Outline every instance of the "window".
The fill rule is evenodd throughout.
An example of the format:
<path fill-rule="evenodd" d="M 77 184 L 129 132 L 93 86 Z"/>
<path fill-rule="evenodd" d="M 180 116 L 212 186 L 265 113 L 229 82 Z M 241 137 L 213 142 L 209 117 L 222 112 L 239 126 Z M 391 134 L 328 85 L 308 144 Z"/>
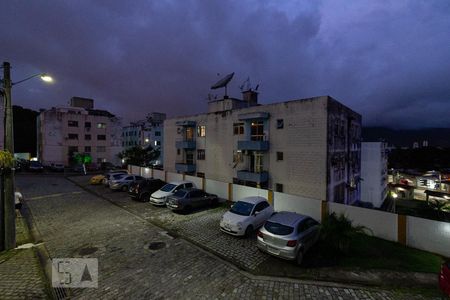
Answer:
<path fill-rule="evenodd" d="M 155 141 L 155 145 L 158 146 L 162 145 L 161 144 L 161 141 Z"/>
<path fill-rule="evenodd" d="M 191 183 L 185 183 L 184 186 L 185 189 L 190 188 L 194 187 L 193 186 L 193 184 Z"/>
<path fill-rule="evenodd" d="M 84 152 L 89 153 L 91 152 L 91 146 L 85 146 L 84 151 Z"/>
<path fill-rule="evenodd" d="M 282 119 L 277 119 L 277 129 L 283 129 L 284 127 L 284 120 Z"/>
<path fill-rule="evenodd" d="M 194 156 L 193 151 L 186 151 L 186 164 L 190 165 L 194 164 Z"/>
<path fill-rule="evenodd" d="M 106 140 L 106 135 L 97 135 L 97 140 Z"/>
<path fill-rule="evenodd" d="M 71 154 L 76 153 L 78 152 L 78 147 L 76 146 L 69 146 L 68 149 L 69 155 L 73 155 Z"/>
<path fill-rule="evenodd" d="M 241 150 L 237 150 L 233 152 L 233 163 L 239 163 L 243 162 L 243 157 L 242 152 Z"/>
<path fill-rule="evenodd" d="M 97 151 L 98 153 L 105 152 L 106 152 L 106 147 L 104 146 L 97 146 Z"/>
<path fill-rule="evenodd" d="M 180 149 L 177 149 L 177 155 L 180 155 L 181 153 Z"/>
<path fill-rule="evenodd" d="M 85 136 L 85 140 L 91 140 L 91 135 L 90 134 L 86 134 Z"/>
<path fill-rule="evenodd" d="M 102 129 L 106 128 L 106 124 L 104 123 L 97 123 L 97 128 Z"/>
<path fill-rule="evenodd" d="M 276 186 L 275 191 L 276 189 L 276 193 L 277 192 L 283 193 L 283 184 L 281 184 L 277 183 Z"/>
<path fill-rule="evenodd" d="M 78 134 L 68 134 L 68 139 L 71 140 L 78 140 Z"/>
<path fill-rule="evenodd" d="M 155 136 L 161 136 L 161 132 L 159 131 L 155 131 Z"/>
<path fill-rule="evenodd" d="M 197 152 L 197 159 L 200 160 L 205 160 L 205 150 L 203 149 L 198 149 Z"/>
<path fill-rule="evenodd" d="M 251 140 L 254 141 L 263 141 L 264 139 L 264 126 L 263 121 L 253 121 L 251 124 Z"/>
<path fill-rule="evenodd" d="M 85 126 L 84 124 L 85 128 L 91 128 L 91 122 L 85 122 Z"/>
<path fill-rule="evenodd" d="M 71 127 L 78 127 L 78 121 L 74 121 L 70 120 L 68 122 L 68 126 Z"/>
<path fill-rule="evenodd" d="M 263 154 L 259 153 L 255 153 L 254 158 L 254 171 L 255 173 L 259 173 L 263 172 Z"/>
<path fill-rule="evenodd" d="M 234 135 L 240 135 L 244 134 L 244 123 L 234 123 L 233 126 L 233 131 Z"/>
<path fill-rule="evenodd" d="M 201 125 L 197 127 L 197 135 L 200 137 L 205 137 L 206 135 L 206 127 L 205 125 Z"/>
<path fill-rule="evenodd" d="M 205 178 L 205 174 L 202 172 L 197 172 L 197 177 L 204 178 Z"/>
<path fill-rule="evenodd" d="M 282 161 L 283 159 L 283 152 L 276 152 L 276 155 L 277 161 Z"/>
<path fill-rule="evenodd" d="M 192 127 L 188 127 L 186 128 L 186 132 L 185 139 L 188 141 L 193 141 L 194 139 L 194 130 L 196 130 Z"/>
<path fill-rule="evenodd" d="M 255 207 L 254 212 L 259 212 L 263 210 L 269 206 L 269 203 L 265 201 L 264 202 L 258 203 Z"/>

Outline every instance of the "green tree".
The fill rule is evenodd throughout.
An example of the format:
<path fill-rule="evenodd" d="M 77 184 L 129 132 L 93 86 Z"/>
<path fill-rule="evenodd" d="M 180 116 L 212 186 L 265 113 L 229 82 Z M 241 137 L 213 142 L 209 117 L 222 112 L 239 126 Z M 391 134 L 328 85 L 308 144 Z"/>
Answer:
<path fill-rule="evenodd" d="M 160 151 L 150 146 L 143 148 L 139 146 L 136 146 L 125 150 L 119 153 L 118 156 L 120 159 L 124 159 L 126 164 L 129 164 L 139 166 L 150 166 L 151 162 L 157 159 L 160 155 Z"/>

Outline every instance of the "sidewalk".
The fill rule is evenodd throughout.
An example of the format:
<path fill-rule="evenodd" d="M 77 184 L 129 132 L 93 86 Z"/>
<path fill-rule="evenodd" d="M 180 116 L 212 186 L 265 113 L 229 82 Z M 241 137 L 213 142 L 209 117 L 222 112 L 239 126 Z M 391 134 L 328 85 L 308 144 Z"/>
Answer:
<path fill-rule="evenodd" d="M 0 299 L 49 299 L 48 291 L 47 280 L 43 272 L 35 251 L 32 247 L 27 249 L 16 249 L 0 252 Z M 17 246 L 32 242 L 24 218 L 21 216 L 16 217 L 17 242 Z"/>

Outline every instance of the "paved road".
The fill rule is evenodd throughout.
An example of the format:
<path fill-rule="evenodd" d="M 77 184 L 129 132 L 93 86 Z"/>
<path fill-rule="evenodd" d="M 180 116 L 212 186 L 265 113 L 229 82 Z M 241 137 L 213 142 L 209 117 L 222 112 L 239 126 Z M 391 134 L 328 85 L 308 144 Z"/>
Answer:
<path fill-rule="evenodd" d="M 340 286 L 327 286 L 321 283 L 308 283 L 295 280 L 255 277 L 248 274 L 180 238 L 172 238 L 159 228 L 107 201 L 83 190 L 61 177 L 24 176 L 17 176 L 17 184 L 25 196 L 39 231 L 51 257 L 94 257 L 99 259 L 99 287 L 95 289 L 80 289 L 72 290 L 73 298 L 88 299 L 133 298 L 170 299 L 413 299 L 412 295 L 400 296 L 391 292 L 357 288 L 347 288 Z M 153 242 L 164 242 L 164 247 L 159 250 L 149 250 L 148 245 Z M 95 249 L 93 253 L 82 255 L 86 249 Z"/>

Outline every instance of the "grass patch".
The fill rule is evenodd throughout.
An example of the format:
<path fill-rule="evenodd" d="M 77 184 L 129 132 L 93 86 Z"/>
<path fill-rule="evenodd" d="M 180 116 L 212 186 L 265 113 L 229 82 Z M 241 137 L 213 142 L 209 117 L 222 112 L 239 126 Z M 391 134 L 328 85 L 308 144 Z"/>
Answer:
<path fill-rule="evenodd" d="M 365 269 L 382 269 L 400 271 L 435 273 L 439 272 L 443 259 L 442 257 L 428 252 L 407 247 L 398 243 L 392 242 L 362 234 L 357 234 L 351 243 L 351 253 L 344 256 L 338 261 L 338 266 L 343 267 L 357 267 Z"/>

